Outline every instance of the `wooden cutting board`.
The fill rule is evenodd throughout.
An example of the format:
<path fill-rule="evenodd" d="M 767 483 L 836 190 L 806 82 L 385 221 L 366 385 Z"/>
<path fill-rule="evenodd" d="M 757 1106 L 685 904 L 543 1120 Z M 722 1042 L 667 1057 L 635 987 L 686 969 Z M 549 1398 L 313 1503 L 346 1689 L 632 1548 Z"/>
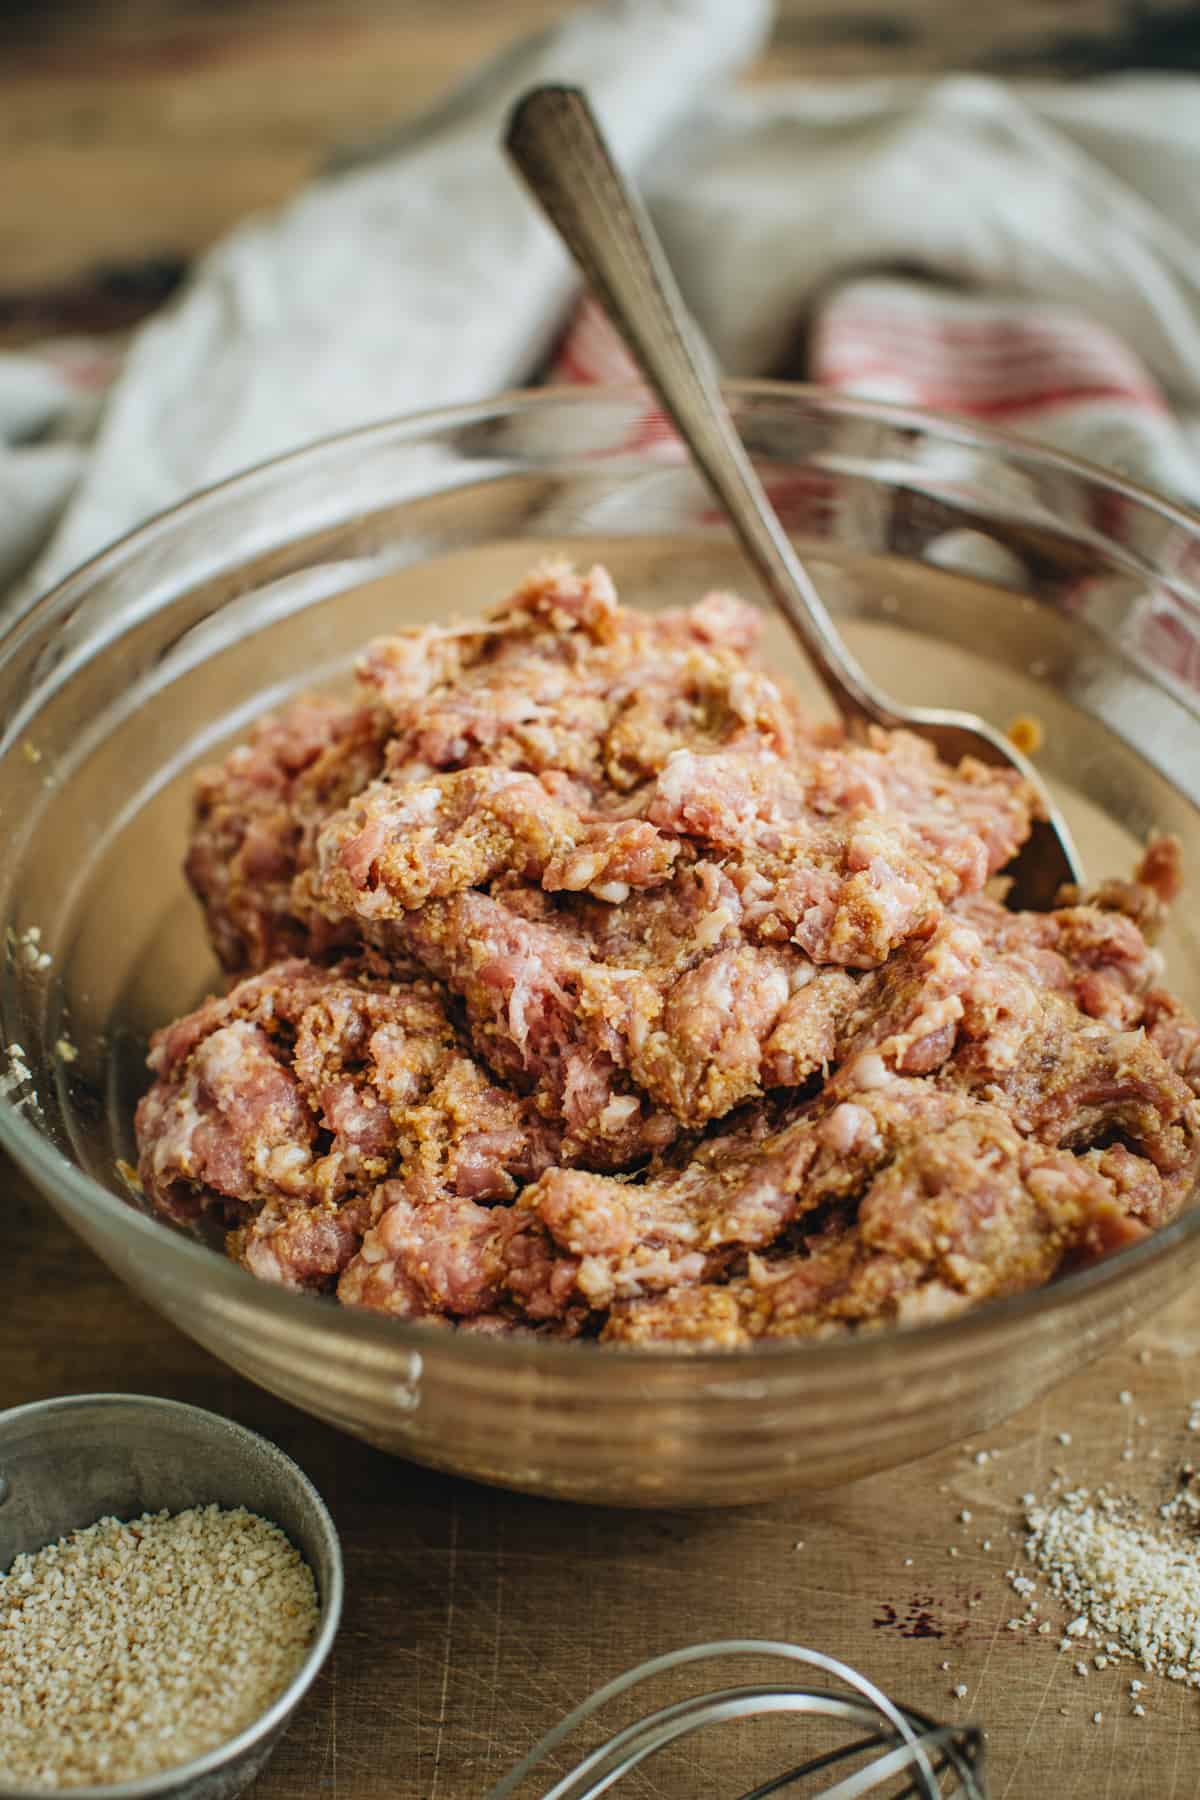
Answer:
<path fill-rule="evenodd" d="M 1056 1467 L 1156 1503 L 1172 1491 L 1179 1466 L 1200 1444 L 1186 1429 L 1189 1399 L 1200 1396 L 1200 1292 L 1150 1324 L 1142 1335 L 982 1441 L 827 1495 L 721 1513 L 627 1513 L 572 1507 L 481 1488 L 392 1460 L 319 1424 L 243 1382 L 126 1292 L 5 1163 L 0 1168 L 0 1394 L 5 1406 L 63 1393 L 102 1390 L 147 1391 L 211 1407 L 269 1435 L 307 1470 L 329 1503 L 342 1535 L 348 1572 L 346 1616 L 332 1660 L 254 1793 L 255 1800 L 480 1800 L 542 1732 L 594 1688 L 632 1664 L 680 1644 L 731 1635 L 790 1639 L 849 1660 L 902 1700 L 942 1719 L 977 1718 L 987 1728 L 992 1800 L 1195 1800 L 1200 1794 L 1200 1693 L 1147 1676 L 1144 1719 L 1131 1716 L 1129 1663 L 1075 1675 L 1077 1653 L 1056 1650 L 1063 1610 L 1043 1599 L 1052 1635 L 1008 1631 L 1007 1621 L 1025 1610 L 1004 1577 L 1023 1564 L 1020 1495 L 1043 1492 Z M 729 1800 L 784 1764 L 782 1739 L 758 1725 L 745 1735 L 722 1729 L 651 1765 L 621 1793 L 643 1800 Z"/>

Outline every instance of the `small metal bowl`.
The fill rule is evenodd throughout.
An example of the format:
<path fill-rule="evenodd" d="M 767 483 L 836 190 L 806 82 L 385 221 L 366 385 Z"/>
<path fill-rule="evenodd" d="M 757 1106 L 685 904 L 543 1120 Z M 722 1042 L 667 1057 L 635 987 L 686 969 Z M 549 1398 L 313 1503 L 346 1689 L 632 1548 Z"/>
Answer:
<path fill-rule="evenodd" d="M 307 1561 L 318 1587 L 319 1613 L 316 1635 L 302 1665 L 290 1684 L 252 1725 L 206 1754 L 157 1773 L 120 1782 L 55 1790 L 76 1800 L 231 1800 L 260 1773 L 330 1650 L 339 1622 L 343 1593 L 342 1559 L 336 1530 L 324 1503 L 304 1473 L 274 1445 L 231 1421 L 190 1405 L 142 1395 L 98 1394 L 60 1398 L 0 1412 L 0 1570 L 7 1570 L 14 1559 L 109 1515 L 125 1521 L 151 1510 L 175 1513 L 196 1505 L 242 1506 L 278 1524 Z M 46 1789 L 15 1788 L 0 1781 L 0 1800 L 45 1800 Z"/>

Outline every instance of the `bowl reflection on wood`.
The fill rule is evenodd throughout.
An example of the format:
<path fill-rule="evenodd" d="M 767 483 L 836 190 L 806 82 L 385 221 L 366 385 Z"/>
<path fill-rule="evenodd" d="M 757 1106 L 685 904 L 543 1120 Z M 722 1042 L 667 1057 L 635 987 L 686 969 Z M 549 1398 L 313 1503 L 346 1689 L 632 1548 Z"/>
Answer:
<path fill-rule="evenodd" d="M 742 1352 L 614 1351 L 587 1344 L 486 1340 L 345 1309 L 256 1281 L 208 1246 L 145 1216 L 122 1179 L 150 1030 L 194 1005 L 218 975 L 181 873 L 191 772 L 242 734 L 253 715 L 300 689 L 339 684 L 371 634 L 480 609 L 550 552 L 608 564 L 625 601 L 658 607 L 688 602 L 710 587 L 755 588 L 696 478 L 662 448 L 628 449 L 644 407 L 636 395 L 593 391 L 519 396 L 355 433 L 253 472 L 159 519 L 73 576 L 0 644 L 0 813 L 7 835 L 0 901 L 10 951 L 0 996 L 4 1042 L 23 1047 L 0 1105 L 0 1136 L 75 1229 L 135 1290 L 236 1369 L 314 1414 L 407 1457 L 497 1483 L 586 1500 L 652 1505 L 731 1504 L 888 1468 L 998 1421 L 1167 1302 L 1200 1258 L 1200 1215 L 1191 1210 L 1156 1237 L 1044 1292 L 993 1303 L 949 1324 Z M 1178 832 L 1194 875 L 1200 872 L 1200 705 L 1174 650 L 1199 624 L 1197 521 L 1062 457 L 983 430 L 774 384 L 732 390 L 740 427 L 857 655 L 905 701 L 968 705 L 999 725 L 1034 714 L 1046 737 L 1038 764 L 1066 808 L 1091 874 L 1125 873 L 1151 829 Z M 1193 1006 L 1200 1000 L 1200 914 L 1182 907 L 1166 943 L 1174 989 Z M 816 693 L 782 627 L 768 620 L 765 657 Z M 1005 555 L 946 569 L 946 542 L 994 545 Z"/>
<path fill-rule="evenodd" d="M 126 1781 L 61 1789 L 82 1800 L 234 1800 L 261 1771 L 328 1655 L 339 1624 L 343 1587 L 342 1560 L 336 1531 L 320 1496 L 296 1464 L 265 1439 L 224 1418 L 192 1406 L 142 1395 L 101 1394 L 67 1397 L 0 1412 L 0 1571 L 7 1571 L 16 1555 L 33 1552 L 109 1516 L 125 1522 L 163 1509 L 173 1515 L 195 1506 L 242 1507 L 279 1526 L 308 1563 L 317 1585 L 319 1612 L 316 1634 L 297 1673 L 259 1719 L 227 1743 L 185 1764 Z M 37 1791 L 6 1786 L 0 1773 L 0 1800 L 37 1800 Z"/>

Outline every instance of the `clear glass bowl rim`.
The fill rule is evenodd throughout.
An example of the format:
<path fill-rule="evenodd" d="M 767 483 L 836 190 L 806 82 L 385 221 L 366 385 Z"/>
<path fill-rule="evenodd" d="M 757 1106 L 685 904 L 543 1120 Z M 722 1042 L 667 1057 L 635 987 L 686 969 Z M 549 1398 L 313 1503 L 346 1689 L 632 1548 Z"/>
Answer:
<path fill-rule="evenodd" d="M 438 1357 L 494 1370 L 528 1368 L 530 1357 L 564 1374 L 582 1364 L 656 1369 L 672 1364 L 730 1373 L 768 1365 L 777 1373 L 834 1364 L 847 1375 L 892 1343 L 936 1351 L 947 1342 L 963 1344 L 1055 1314 L 1132 1277 L 1138 1270 L 1170 1255 L 1200 1231 L 1200 1205 L 1194 1205 L 1144 1240 L 1043 1287 L 982 1303 L 947 1321 L 885 1328 L 830 1339 L 764 1341 L 746 1349 L 606 1347 L 598 1343 L 481 1337 L 446 1329 L 435 1332 Z M 290 453 L 266 459 L 167 508 L 81 564 L 33 604 L 0 638 L 0 667 L 34 634 L 68 613 L 96 580 L 116 573 L 124 560 L 169 535 L 178 516 L 194 517 L 217 506 L 226 494 L 265 476 L 313 466 L 351 444 L 408 443 L 515 413 L 645 398 L 645 391 L 633 384 L 512 390 L 471 402 L 399 416 L 326 436 Z M 270 1312 L 282 1323 L 315 1329 L 314 1304 L 323 1310 L 326 1324 L 380 1351 L 403 1349 L 418 1355 L 432 1348 L 430 1328 L 263 1282 L 215 1251 L 141 1213 L 87 1175 L 48 1142 L 10 1101 L 0 1096 L 0 1146 L 45 1189 L 65 1188 L 77 1208 L 99 1210 L 112 1224 L 175 1256 L 180 1274 L 215 1283 L 229 1296 Z M 773 400 L 797 403 L 811 411 L 914 430 L 923 436 L 999 452 L 1011 463 L 1069 474 L 1128 500 L 1200 540 L 1200 515 L 1102 467 L 1009 431 L 914 407 L 834 395 L 808 384 L 761 380 L 723 382 L 736 414 L 738 401 Z"/>

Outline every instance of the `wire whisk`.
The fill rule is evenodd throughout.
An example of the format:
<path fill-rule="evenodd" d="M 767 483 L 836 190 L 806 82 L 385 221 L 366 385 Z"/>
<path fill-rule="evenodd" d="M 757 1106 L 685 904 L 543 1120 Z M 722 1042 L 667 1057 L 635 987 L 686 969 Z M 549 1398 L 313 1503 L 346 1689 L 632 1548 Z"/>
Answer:
<path fill-rule="evenodd" d="M 755 1656 L 805 1666 L 841 1684 L 839 1689 L 801 1686 L 796 1679 L 778 1683 L 754 1683 L 699 1692 L 657 1710 L 616 1732 L 546 1787 L 533 1784 L 537 1800 L 596 1800 L 648 1759 L 702 1727 L 771 1714 L 831 1720 L 847 1727 L 846 1743 L 810 1756 L 738 1796 L 736 1800 L 764 1800 L 777 1795 L 799 1800 L 853 1800 L 857 1796 L 886 1791 L 897 1798 L 916 1795 L 922 1800 L 985 1800 L 982 1732 L 973 1725 L 944 1726 L 913 1709 L 898 1705 L 858 1671 L 822 1653 L 782 1642 L 734 1639 L 691 1646 L 648 1660 L 603 1686 L 547 1733 L 509 1775 L 492 1788 L 485 1800 L 513 1800 L 533 1776 L 545 1783 L 553 1754 L 585 1721 L 629 1689 L 666 1672 L 716 1659 Z"/>

